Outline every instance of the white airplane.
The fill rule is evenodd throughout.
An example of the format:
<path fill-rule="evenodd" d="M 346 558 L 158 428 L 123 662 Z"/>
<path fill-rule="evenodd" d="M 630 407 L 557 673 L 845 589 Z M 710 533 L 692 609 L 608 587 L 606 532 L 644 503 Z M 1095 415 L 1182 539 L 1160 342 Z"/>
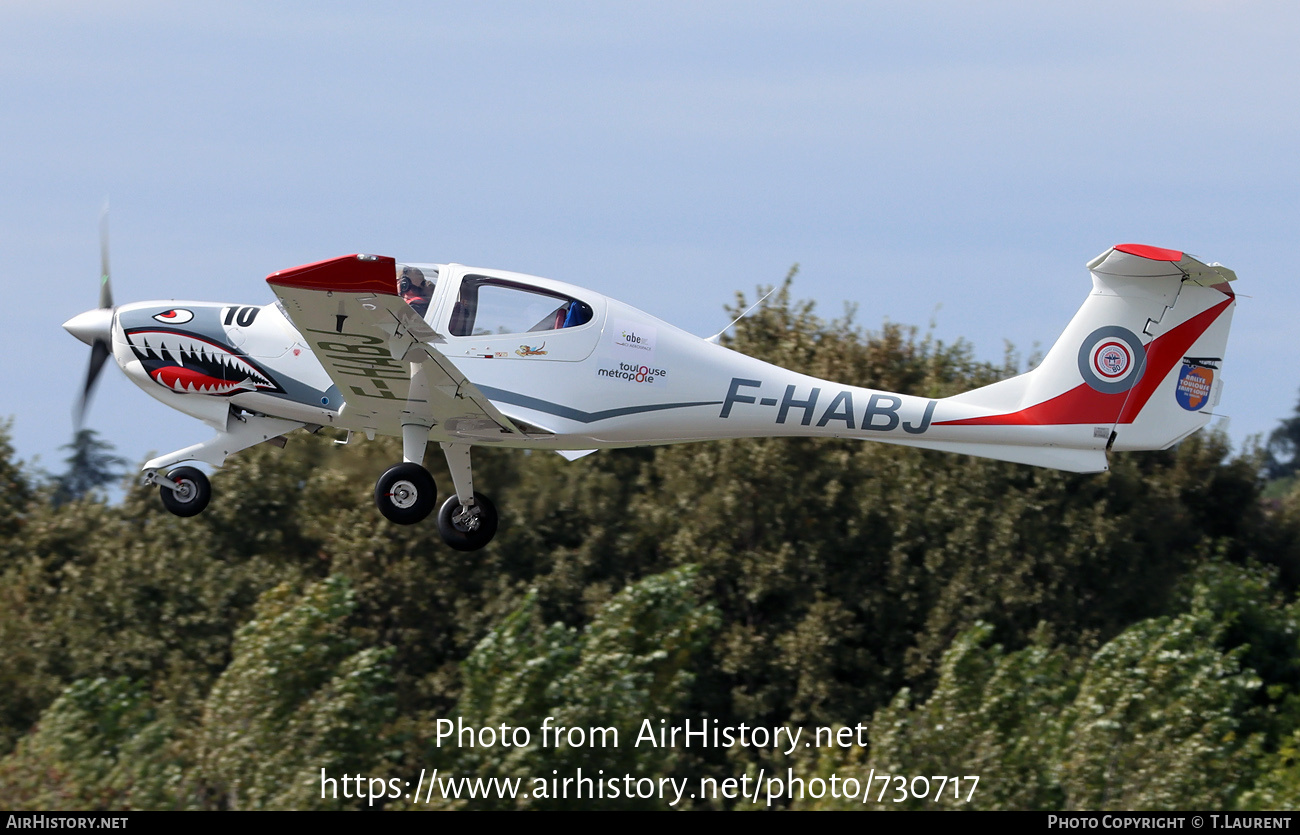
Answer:
<path fill-rule="evenodd" d="M 263 442 L 279 443 L 295 428 L 339 427 L 352 434 L 401 436 L 404 459 L 378 477 L 374 497 L 381 514 L 400 525 L 418 523 L 436 506 L 437 488 L 423 461 L 430 440 L 442 446 L 455 490 L 438 511 L 439 532 L 450 547 L 463 550 L 481 549 L 497 531 L 493 502 L 473 488 L 470 449 L 475 445 L 554 450 L 571 460 L 599 449 L 764 436 L 812 436 L 872 440 L 1079 472 L 1105 471 L 1108 451 L 1165 449 L 1206 424 L 1221 394 L 1220 368 L 1235 302 L 1232 270 L 1171 250 L 1124 243 L 1088 262 L 1094 289 L 1040 365 L 1027 373 L 956 396 L 936 399 L 848 386 L 771 365 L 693 335 L 600 293 L 543 278 L 455 264 L 407 264 L 374 255 L 349 255 L 273 273 L 266 279 L 279 300 L 263 306 L 167 300 L 113 306 L 105 254 L 100 306 L 66 322 L 63 328 L 93 347 L 80 412 L 108 354 L 147 394 L 215 428 L 212 439 L 153 459 L 142 467 L 145 483 L 159 485 L 163 505 L 182 517 L 200 513 L 211 498 L 208 478 L 195 467 L 168 468 L 192 460 L 220 468 L 229 455 Z"/>

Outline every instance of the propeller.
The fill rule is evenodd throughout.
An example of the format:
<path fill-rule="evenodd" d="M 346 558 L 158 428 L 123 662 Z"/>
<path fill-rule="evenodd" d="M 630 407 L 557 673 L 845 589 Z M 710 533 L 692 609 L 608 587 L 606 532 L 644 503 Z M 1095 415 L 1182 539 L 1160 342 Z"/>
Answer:
<path fill-rule="evenodd" d="M 101 272 L 101 279 L 99 301 L 99 308 L 113 308 L 110 278 L 109 255 L 108 209 L 106 205 L 101 215 L 100 230 Z"/>
<path fill-rule="evenodd" d="M 81 429 L 91 394 L 105 363 L 111 352 L 111 333 L 114 315 L 110 277 L 108 231 L 108 210 L 105 206 L 100 225 L 101 273 L 98 308 L 81 313 L 64 323 L 63 327 L 71 334 L 91 346 L 92 351 L 84 386 L 74 413 L 76 430 Z"/>

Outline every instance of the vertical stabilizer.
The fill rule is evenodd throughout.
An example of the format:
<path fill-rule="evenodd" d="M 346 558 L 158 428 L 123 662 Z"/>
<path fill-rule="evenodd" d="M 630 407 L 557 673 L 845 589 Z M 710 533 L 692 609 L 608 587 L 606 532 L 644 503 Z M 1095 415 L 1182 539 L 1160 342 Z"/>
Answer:
<path fill-rule="evenodd" d="M 1115 450 L 1164 449 L 1206 424 L 1221 392 L 1220 370 L 1236 298 L 1229 285 L 1236 274 L 1220 265 L 1203 263 L 1181 252 L 1136 244 L 1121 244 L 1088 262 L 1094 289 L 1038 368 L 1018 377 L 948 399 L 945 403 L 971 409 L 971 417 L 936 421 L 936 426 L 1090 426 L 1093 444 L 1103 441 Z"/>

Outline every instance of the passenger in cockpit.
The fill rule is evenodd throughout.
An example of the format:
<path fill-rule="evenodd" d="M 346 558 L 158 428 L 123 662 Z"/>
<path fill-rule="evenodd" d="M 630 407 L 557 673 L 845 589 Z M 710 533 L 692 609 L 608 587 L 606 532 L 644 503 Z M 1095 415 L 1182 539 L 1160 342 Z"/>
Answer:
<path fill-rule="evenodd" d="M 425 316 L 428 308 L 434 287 L 432 282 L 427 281 L 422 271 L 415 267 L 403 266 L 400 271 L 397 283 L 398 292 L 402 299 L 421 317 Z"/>

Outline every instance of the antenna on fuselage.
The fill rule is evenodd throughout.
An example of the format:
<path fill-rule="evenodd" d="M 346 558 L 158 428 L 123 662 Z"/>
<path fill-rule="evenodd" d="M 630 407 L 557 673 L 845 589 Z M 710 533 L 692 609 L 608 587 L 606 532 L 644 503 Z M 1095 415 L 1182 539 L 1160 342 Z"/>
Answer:
<path fill-rule="evenodd" d="M 774 285 L 769 291 L 720 331 L 706 340 L 714 344 L 720 344 L 720 340 L 724 333 L 738 322 L 747 316 L 753 309 L 757 307 L 777 289 Z"/>

